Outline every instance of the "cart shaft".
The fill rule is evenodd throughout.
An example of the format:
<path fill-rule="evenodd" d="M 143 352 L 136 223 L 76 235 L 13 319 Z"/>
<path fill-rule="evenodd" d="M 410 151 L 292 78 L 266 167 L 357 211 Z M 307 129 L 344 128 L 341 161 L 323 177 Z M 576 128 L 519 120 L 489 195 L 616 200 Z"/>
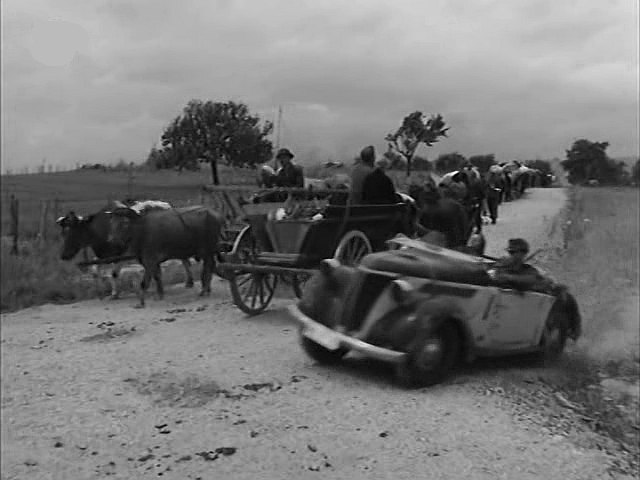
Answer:
<path fill-rule="evenodd" d="M 307 275 L 312 274 L 316 271 L 312 269 L 264 265 L 260 265 L 241 263 L 232 263 L 224 262 L 219 265 L 218 269 L 225 271 L 232 271 L 238 273 L 259 273 L 282 274 L 288 273 L 291 274 L 305 274 Z"/>

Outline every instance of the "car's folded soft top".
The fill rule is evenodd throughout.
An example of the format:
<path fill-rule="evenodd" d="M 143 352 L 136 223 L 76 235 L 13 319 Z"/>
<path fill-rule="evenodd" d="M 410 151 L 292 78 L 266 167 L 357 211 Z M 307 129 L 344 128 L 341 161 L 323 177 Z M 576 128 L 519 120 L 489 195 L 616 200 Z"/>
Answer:
<path fill-rule="evenodd" d="M 482 262 L 473 257 L 443 248 L 430 246 L 424 249 L 410 248 L 382 252 L 366 255 L 360 265 L 371 269 L 405 275 L 451 282 L 485 286 L 490 284 L 490 279 Z"/>

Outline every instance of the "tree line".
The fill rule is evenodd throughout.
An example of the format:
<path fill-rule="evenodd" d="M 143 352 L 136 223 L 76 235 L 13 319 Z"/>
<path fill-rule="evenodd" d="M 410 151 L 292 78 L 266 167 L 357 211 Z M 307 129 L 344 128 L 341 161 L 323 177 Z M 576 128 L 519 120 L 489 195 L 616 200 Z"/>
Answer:
<path fill-rule="evenodd" d="M 188 102 L 181 112 L 164 129 L 160 138 L 161 146 L 152 148 L 145 163 L 159 169 L 198 170 L 201 163 L 210 163 L 213 183 L 219 185 L 218 161 L 230 166 L 252 168 L 271 160 L 273 153 L 273 144 L 268 138 L 273 131 L 273 122 L 261 121 L 258 115 L 252 114 L 245 103 L 231 101 L 223 102 L 204 101 L 195 99 Z M 385 136 L 389 148 L 385 153 L 394 169 L 406 168 L 408 175 L 413 170 L 435 170 L 438 174 L 460 169 L 468 161 L 483 173 L 497 163 L 494 154 L 474 155 L 467 157 L 457 152 L 442 154 L 432 161 L 415 154 L 420 144 L 431 146 L 448 135 L 449 128 L 440 114 L 427 116 L 418 110 L 406 116 L 398 129 Z M 600 184 L 623 184 L 633 182 L 640 183 L 640 159 L 629 172 L 625 163 L 609 158 L 606 153 L 608 142 L 595 142 L 582 139 L 574 142 L 561 165 L 567 173 L 569 182 L 573 184 L 583 184 L 596 179 Z M 531 168 L 538 169 L 544 174 L 553 174 L 552 164 L 547 160 L 535 159 L 520 162 Z"/>
<path fill-rule="evenodd" d="M 602 185 L 627 185 L 631 183 L 640 184 L 640 158 L 636 161 L 630 172 L 626 163 L 622 161 L 618 161 L 609 157 L 606 152 L 609 145 L 606 141 L 602 142 L 592 141 L 585 139 L 579 139 L 574 142 L 570 149 L 566 151 L 566 159 L 560 163 L 568 175 L 568 181 L 572 184 L 587 184 L 594 181 Z"/>

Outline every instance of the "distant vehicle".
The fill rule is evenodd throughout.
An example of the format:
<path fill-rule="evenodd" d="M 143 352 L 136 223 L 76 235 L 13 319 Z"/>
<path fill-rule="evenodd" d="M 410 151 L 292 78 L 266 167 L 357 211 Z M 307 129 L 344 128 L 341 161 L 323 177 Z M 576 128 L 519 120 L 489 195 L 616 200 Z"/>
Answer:
<path fill-rule="evenodd" d="M 562 353 L 568 338 L 577 339 L 580 334 L 580 316 L 577 306 L 564 287 L 555 287 L 553 292 L 522 291 L 495 287 L 488 272 L 493 262 L 448 249 L 433 246 L 403 237 L 395 237 L 390 243 L 394 249 L 365 256 L 357 267 L 344 266 L 335 260 L 323 260 L 320 270 L 309 282 L 298 304 L 290 307 L 290 312 L 300 324 L 300 339 L 304 350 L 316 361 L 327 364 L 338 362 L 350 351 L 395 364 L 397 378 L 403 386 L 417 387 L 435 384 L 445 379 L 458 360 L 472 361 L 476 357 L 538 352 L 544 359 L 554 359 Z"/>

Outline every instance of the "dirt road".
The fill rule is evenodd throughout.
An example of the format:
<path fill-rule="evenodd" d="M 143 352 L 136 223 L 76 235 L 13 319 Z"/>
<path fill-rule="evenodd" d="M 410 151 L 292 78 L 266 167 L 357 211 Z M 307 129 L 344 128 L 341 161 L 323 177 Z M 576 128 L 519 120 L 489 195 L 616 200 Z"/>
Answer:
<path fill-rule="evenodd" d="M 133 310 L 134 298 L 34 308 L 2 316 L 2 479 L 174 478 L 179 479 L 332 478 L 527 479 L 610 479 L 611 456 L 570 435 L 555 433 L 551 427 L 569 414 L 544 424 L 527 420 L 536 413 L 511 400 L 501 381 L 505 376 L 527 383 L 538 381 L 540 367 L 496 362 L 462 369 L 448 383 L 415 392 L 394 387 L 390 370 L 383 365 L 354 359 L 335 369 L 315 365 L 299 348 L 296 329 L 281 309 L 292 300 L 283 295 L 266 314 L 248 319 L 232 305 L 226 284 L 216 280 L 213 296 L 203 301 L 181 286 L 170 289 L 164 301 L 149 300 L 147 310 Z M 526 197 L 502 207 L 498 225 L 487 227 L 490 254 L 500 254 L 510 236 L 530 238 L 533 249 L 557 243 L 559 228 L 552 223 L 564 202 L 563 190 L 532 190 Z"/>

